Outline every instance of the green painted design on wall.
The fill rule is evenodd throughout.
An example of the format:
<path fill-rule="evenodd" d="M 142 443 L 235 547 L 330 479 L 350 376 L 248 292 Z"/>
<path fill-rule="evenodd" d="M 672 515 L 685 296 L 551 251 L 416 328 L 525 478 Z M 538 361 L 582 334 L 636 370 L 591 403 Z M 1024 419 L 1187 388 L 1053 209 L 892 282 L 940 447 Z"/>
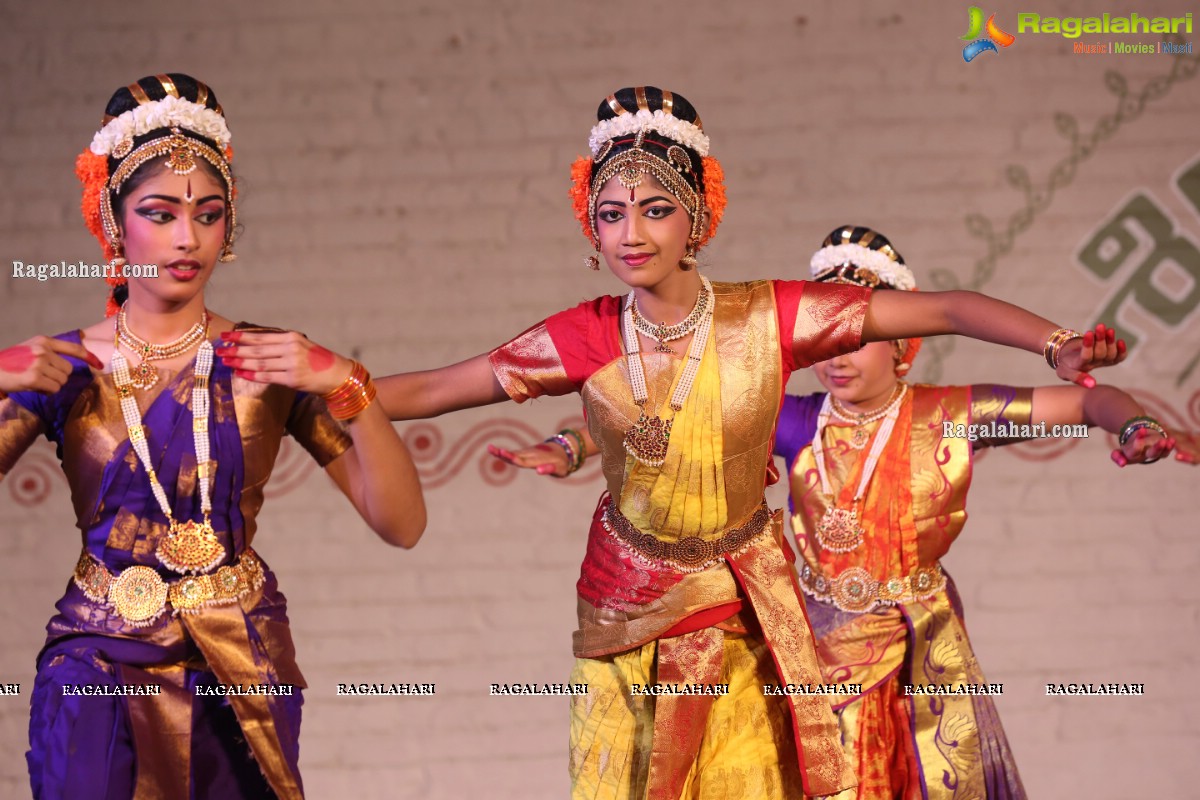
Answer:
<path fill-rule="evenodd" d="M 936 269 L 931 272 L 929 284 L 934 290 L 980 290 L 992 279 L 999 260 L 1011 252 L 1017 238 L 1031 228 L 1035 220 L 1052 205 L 1056 193 L 1073 182 L 1079 168 L 1093 156 L 1104 142 L 1112 137 L 1124 126 L 1140 118 L 1149 103 L 1162 99 L 1178 83 L 1193 78 L 1200 63 L 1200 55 L 1172 57 L 1170 70 L 1165 74 L 1151 79 L 1138 91 L 1131 90 L 1125 77 L 1117 71 L 1107 71 L 1104 76 L 1105 87 L 1116 97 L 1116 110 L 1098 120 L 1090 132 L 1081 132 L 1077 120 L 1069 113 L 1059 112 L 1054 115 L 1054 127 L 1069 143 L 1068 153 L 1052 167 L 1044 180 L 1036 182 L 1022 165 L 1008 165 L 1005 170 L 1006 181 L 1023 195 L 1023 204 L 999 226 L 980 213 L 969 213 L 964 220 L 969 235 L 983 241 L 985 252 L 974 264 L 971 274 L 963 281 L 956 272 L 946 269 Z M 945 358 L 954 350 L 954 337 L 939 337 L 929 341 L 921 360 L 920 379 L 939 383 Z"/>

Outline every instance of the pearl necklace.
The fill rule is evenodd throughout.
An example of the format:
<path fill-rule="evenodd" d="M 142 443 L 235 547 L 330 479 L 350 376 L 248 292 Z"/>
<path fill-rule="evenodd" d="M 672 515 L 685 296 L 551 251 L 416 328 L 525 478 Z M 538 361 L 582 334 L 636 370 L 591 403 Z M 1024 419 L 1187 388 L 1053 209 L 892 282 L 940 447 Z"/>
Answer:
<path fill-rule="evenodd" d="M 147 390 L 155 386 L 158 380 L 158 372 L 150 362 L 168 359 L 181 355 L 193 347 L 205 337 L 209 321 L 207 311 L 203 311 L 201 319 L 180 337 L 173 341 L 163 344 L 150 343 L 134 334 L 128 326 L 125 308 L 122 306 L 117 315 L 116 326 L 117 341 L 139 356 L 141 361 L 132 371 L 131 384 L 140 390 Z"/>
<path fill-rule="evenodd" d="M 146 431 L 133 389 L 137 385 L 131 378 L 128 361 L 116 346 L 112 359 L 114 381 L 128 430 L 131 445 L 148 474 L 153 494 L 169 524 L 169 533 L 158 543 L 156 557 L 167 568 L 180 573 L 205 573 L 218 565 L 225 555 L 225 549 L 216 536 L 211 524 L 211 457 L 208 427 L 210 412 L 209 378 L 213 365 L 213 345 L 207 338 L 207 329 L 202 329 L 204 339 L 196 355 L 192 396 L 193 440 L 203 522 L 190 521 L 180 522 L 175 519 L 164 489 L 152 465 Z"/>
<path fill-rule="evenodd" d="M 626 432 L 623 441 L 626 451 L 640 463 L 652 467 L 660 467 L 665 461 L 674 416 L 665 420 L 656 415 L 647 415 L 645 405 L 648 399 L 648 393 L 641 356 L 640 345 L 634 319 L 635 294 L 631 290 L 623 317 L 629 377 L 635 403 L 641 410 L 639 418 Z M 689 395 L 709 337 L 712 323 L 712 303 L 698 321 L 694 337 L 689 346 L 685 365 L 671 397 L 670 406 L 674 413 L 679 413 Z M 711 284 L 706 277 L 701 276 L 704 294 L 712 294 Z"/>
<path fill-rule="evenodd" d="M 631 291 L 630 307 L 634 325 L 639 332 L 658 343 L 653 352 L 672 353 L 676 352 L 665 343 L 682 338 L 696 329 L 712 303 L 711 285 L 704 281 L 704 287 L 700 293 L 692 310 L 685 319 L 674 325 L 669 326 L 652 323 L 640 314 L 636 299 Z"/>
<path fill-rule="evenodd" d="M 872 412 L 862 413 L 855 413 L 846 411 L 838 399 L 831 396 L 831 413 L 834 418 L 851 424 L 855 426 L 850 442 L 851 447 L 860 451 L 866 444 L 870 437 L 870 433 L 865 426 L 884 417 L 902 402 L 908 387 L 904 382 L 900 381 L 888 403 Z"/>
<path fill-rule="evenodd" d="M 862 544 L 865 534 L 859 522 L 857 508 L 873 475 L 879 459 L 890 437 L 899 414 L 900 402 L 906 393 L 907 384 L 901 384 L 904 388 L 896 401 L 889 403 L 869 453 L 850 509 L 843 509 L 838 507 L 830 485 L 824 457 L 823 433 L 828 424 L 832 408 L 832 396 L 827 393 L 820 410 L 812 445 L 813 454 L 823 494 L 827 504 L 826 512 L 815 527 L 814 533 L 818 543 L 825 550 L 837 553 L 849 553 Z"/>

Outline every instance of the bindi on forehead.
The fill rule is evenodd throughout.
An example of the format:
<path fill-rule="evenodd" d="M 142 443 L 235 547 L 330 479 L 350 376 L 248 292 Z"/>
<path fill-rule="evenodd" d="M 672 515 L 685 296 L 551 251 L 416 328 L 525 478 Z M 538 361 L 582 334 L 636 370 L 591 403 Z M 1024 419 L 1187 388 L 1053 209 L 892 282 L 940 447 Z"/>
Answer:
<path fill-rule="evenodd" d="M 185 202 L 190 205 L 194 203 L 195 198 L 192 187 L 191 179 L 188 177 L 184 198 Z"/>

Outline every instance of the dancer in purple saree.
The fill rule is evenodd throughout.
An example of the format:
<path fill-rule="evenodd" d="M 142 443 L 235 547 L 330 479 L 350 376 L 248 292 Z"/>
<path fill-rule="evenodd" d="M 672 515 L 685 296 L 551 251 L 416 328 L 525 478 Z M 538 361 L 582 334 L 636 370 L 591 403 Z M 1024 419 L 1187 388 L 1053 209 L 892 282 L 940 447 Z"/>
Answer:
<path fill-rule="evenodd" d="M 114 289 L 116 318 L 50 339 L 39 337 L 0 353 L 0 478 L 41 434 L 56 444 L 83 539 L 83 551 L 47 631 L 31 701 L 29 768 L 35 798 L 164 798 L 303 798 L 298 759 L 303 677 L 295 662 L 285 603 L 273 573 L 252 548 L 258 511 L 284 435 L 292 435 L 330 475 L 380 537 L 397 546 L 413 546 L 425 527 L 424 507 L 414 467 L 401 440 L 373 400 L 374 388 L 363 367 L 293 334 L 267 358 L 238 359 L 237 349 L 256 327 L 224 318 L 204 307 L 204 288 L 218 261 L 231 260 L 234 213 L 228 130 L 211 90 L 184 74 L 150 76 L 119 90 L 110 102 L 104 126 L 77 166 L 85 185 L 84 213 L 113 263 L 159 264 L 159 278 L 133 278 Z M 214 358 L 214 338 L 224 357 Z"/>

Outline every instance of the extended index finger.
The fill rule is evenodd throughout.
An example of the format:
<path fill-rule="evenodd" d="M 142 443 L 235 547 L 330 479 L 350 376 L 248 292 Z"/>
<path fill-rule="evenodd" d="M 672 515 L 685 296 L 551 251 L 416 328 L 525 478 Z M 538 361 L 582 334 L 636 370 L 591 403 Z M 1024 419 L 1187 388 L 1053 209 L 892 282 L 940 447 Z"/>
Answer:
<path fill-rule="evenodd" d="M 92 353 L 85 348 L 82 344 L 49 337 L 44 342 L 45 347 L 55 353 L 75 358 L 86 362 L 98 369 L 103 369 L 103 363 Z"/>

